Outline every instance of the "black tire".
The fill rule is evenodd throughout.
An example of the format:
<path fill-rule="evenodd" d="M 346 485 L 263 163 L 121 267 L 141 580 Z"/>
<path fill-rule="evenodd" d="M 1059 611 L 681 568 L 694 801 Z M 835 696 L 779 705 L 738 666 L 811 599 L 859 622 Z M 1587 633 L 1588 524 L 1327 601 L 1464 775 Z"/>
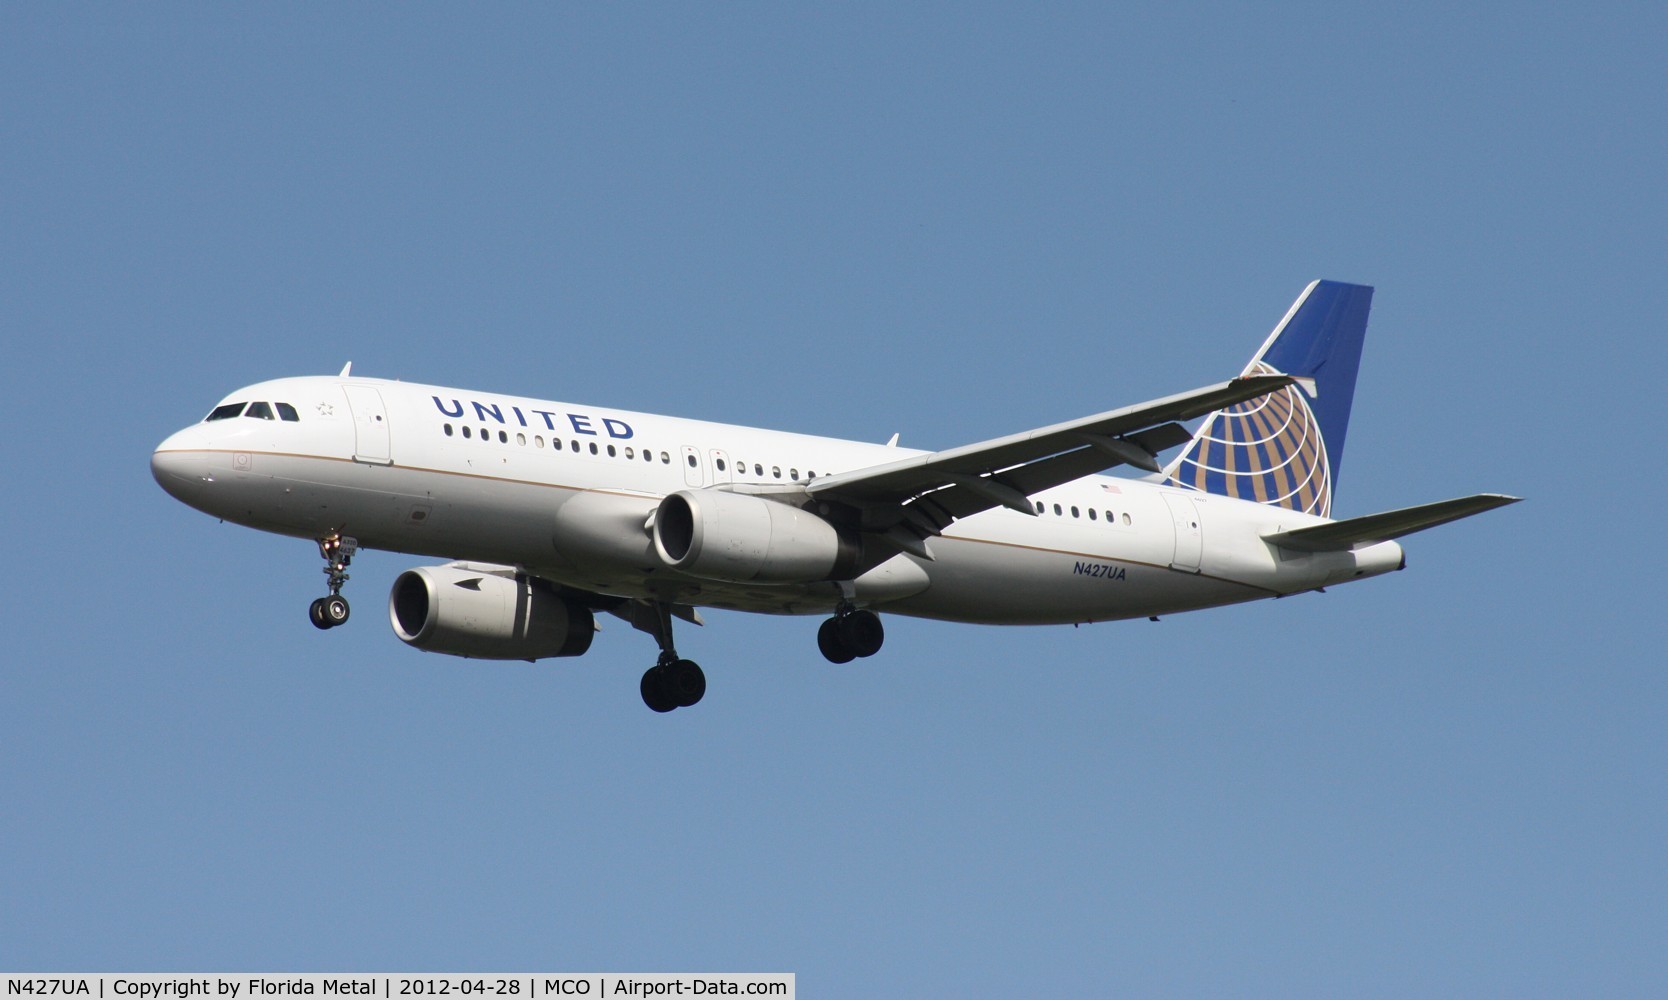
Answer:
<path fill-rule="evenodd" d="M 881 650 L 884 640 L 884 627 L 878 615 L 870 610 L 858 610 L 838 620 L 838 628 L 845 645 L 856 657 L 869 657 Z"/>
<path fill-rule="evenodd" d="M 640 693 L 646 706 L 657 713 L 667 713 L 679 706 L 669 697 L 663 685 L 663 669 L 656 665 L 645 672 L 640 683 Z"/>
<path fill-rule="evenodd" d="M 320 597 L 312 602 L 309 609 L 309 617 L 313 625 L 320 630 L 327 630 L 332 626 L 324 617 L 323 609 L 324 599 Z"/>
<path fill-rule="evenodd" d="M 843 630 L 840 626 L 840 619 L 832 618 L 826 620 L 819 629 L 817 639 L 819 649 L 827 660 L 836 664 L 847 663 L 856 658 L 856 653 L 849 647 L 843 634 Z"/>
<path fill-rule="evenodd" d="M 350 616 L 350 607 L 346 599 L 338 595 L 334 595 L 320 599 L 321 618 L 327 623 L 326 627 L 333 628 L 344 624 Z"/>
<path fill-rule="evenodd" d="M 689 707 L 699 702 L 704 695 L 707 683 L 704 673 L 698 665 L 690 660 L 680 659 L 664 668 L 661 684 L 663 692 L 679 707 Z"/>

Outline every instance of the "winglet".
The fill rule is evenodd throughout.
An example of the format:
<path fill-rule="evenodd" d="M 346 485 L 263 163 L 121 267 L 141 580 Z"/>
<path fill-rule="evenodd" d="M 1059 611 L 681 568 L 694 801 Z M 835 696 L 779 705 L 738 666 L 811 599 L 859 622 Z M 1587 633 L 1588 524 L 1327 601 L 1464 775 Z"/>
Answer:
<path fill-rule="evenodd" d="M 348 361 L 340 372 L 338 377 L 346 378 L 351 376 L 352 361 Z"/>

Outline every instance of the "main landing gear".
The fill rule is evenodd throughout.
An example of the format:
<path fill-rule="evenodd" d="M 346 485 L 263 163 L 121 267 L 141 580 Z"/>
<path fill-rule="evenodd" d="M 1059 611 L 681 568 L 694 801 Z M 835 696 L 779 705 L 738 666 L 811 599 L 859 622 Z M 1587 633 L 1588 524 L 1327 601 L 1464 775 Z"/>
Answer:
<path fill-rule="evenodd" d="M 661 649 L 657 664 L 645 672 L 640 683 L 640 693 L 646 705 L 656 713 L 665 713 L 681 707 L 691 707 L 701 700 L 706 690 L 706 679 L 700 667 L 693 661 L 678 657 L 672 642 L 671 610 L 667 604 L 655 604 L 653 609 L 657 618 L 645 630 L 651 632 Z"/>
<path fill-rule="evenodd" d="M 310 619 L 317 628 L 325 630 L 344 624 L 349 619 L 350 611 L 348 602 L 339 592 L 349 576 L 345 571 L 357 549 L 357 540 L 335 534 L 318 540 L 320 554 L 327 564 L 323 571 L 328 575 L 329 595 L 312 601 L 309 612 Z"/>
<path fill-rule="evenodd" d="M 706 681 L 703 670 L 693 661 L 677 658 L 675 653 L 663 652 L 656 665 L 645 672 L 640 683 L 640 693 L 646 705 L 655 712 L 666 713 L 678 708 L 692 706 L 700 701 L 706 691 Z"/>
<path fill-rule="evenodd" d="M 820 651 L 831 663 L 842 664 L 857 658 L 868 657 L 879 651 L 884 641 L 884 628 L 878 615 L 872 611 L 855 609 L 848 603 L 842 603 L 835 616 L 824 621 L 819 629 L 817 640 Z"/>

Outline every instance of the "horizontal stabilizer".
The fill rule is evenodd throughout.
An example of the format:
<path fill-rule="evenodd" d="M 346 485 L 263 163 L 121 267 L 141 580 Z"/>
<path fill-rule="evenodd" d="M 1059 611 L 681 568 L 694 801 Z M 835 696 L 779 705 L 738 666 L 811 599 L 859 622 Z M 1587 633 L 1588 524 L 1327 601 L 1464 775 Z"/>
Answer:
<path fill-rule="evenodd" d="M 1352 549 L 1358 546 L 1389 540 L 1516 502 L 1522 498 L 1498 494 L 1478 494 L 1459 498 L 1264 535 L 1264 540 L 1291 549 L 1314 552 Z"/>

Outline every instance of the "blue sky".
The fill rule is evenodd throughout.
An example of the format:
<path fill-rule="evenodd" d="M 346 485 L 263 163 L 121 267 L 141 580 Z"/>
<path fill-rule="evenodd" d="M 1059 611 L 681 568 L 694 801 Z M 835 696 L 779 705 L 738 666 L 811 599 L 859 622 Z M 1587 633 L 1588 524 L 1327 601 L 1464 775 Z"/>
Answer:
<path fill-rule="evenodd" d="M 0 6 L 0 383 L 7 409 L 0 766 L 0 967 L 15 970 L 794 970 L 806 995 L 1017 994 L 1635 996 L 1668 992 L 1668 701 L 1659 571 L 1664 316 L 1665 16 L 1657 5 L 1402 5 L 1354 13 L 1334 5 L 96 6 Z M 1336 505 L 1346 515 L 1494 489 L 1528 502 L 1409 540 L 1409 572 L 1295 599 L 1088 629 L 993 629 L 893 619 L 880 657 L 837 669 L 815 653 L 815 621 L 717 614 L 679 640 L 712 682 L 700 708 L 655 717 L 635 692 L 653 643 L 614 625 L 577 661 L 499 666 L 419 654 L 391 637 L 379 609 L 406 556 L 373 552 L 353 565 L 353 623 L 326 635 L 305 622 L 321 578 L 311 545 L 217 523 L 167 498 L 148 477 L 150 448 L 237 386 L 282 374 L 358 373 L 942 448 L 1178 391 L 1235 374 L 1306 281 L 1322 276 L 1378 287 Z"/>

